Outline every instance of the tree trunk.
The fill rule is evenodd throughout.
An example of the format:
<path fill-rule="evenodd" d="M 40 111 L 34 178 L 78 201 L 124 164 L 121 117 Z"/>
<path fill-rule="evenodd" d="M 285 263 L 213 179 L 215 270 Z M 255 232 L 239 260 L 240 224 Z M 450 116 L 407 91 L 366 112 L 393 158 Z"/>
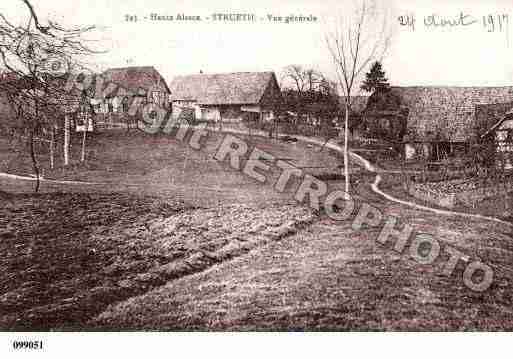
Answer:
<path fill-rule="evenodd" d="M 29 147 L 30 155 L 32 162 L 33 169 L 35 173 L 36 179 L 36 184 L 34 190 L 35 193 L 39 192 L 40 184 L 40 174 L 39 167 L 36 156 L 34 146 L 34 134 L 32 130 L 29 139 Z"/>
<path fill-rule="evenodd" d="M 81 162 L 85 162 L 85 158 L 86 142 L 87 131 L 87 127 L 84 129 L 82 141 L 81 158 Z"/>
<path fill-rule="evenodd" d="M 344 138 L 344 168 L 345 186 L 345 190 L 346 194 L 349 194 L 350 187 L 349 168 L 348 138 L 349 118 L 349 105 L 346 101 L 345 108 L 345 115 Z"/>
<path fill-rule="evenodd" d="M 70 137 L 70 120 L 68 115 L 65 116 L 64 127 L 64 164 L 65 166 L 69 165 L 69 157 Z"/>
<path fill-rule="evenodd" d="M 54 169 L 54 152 L 55 134 L 55 129 L 52 125 L 51 131 L 50 150 L 50 168 L 53 169 Z"/>

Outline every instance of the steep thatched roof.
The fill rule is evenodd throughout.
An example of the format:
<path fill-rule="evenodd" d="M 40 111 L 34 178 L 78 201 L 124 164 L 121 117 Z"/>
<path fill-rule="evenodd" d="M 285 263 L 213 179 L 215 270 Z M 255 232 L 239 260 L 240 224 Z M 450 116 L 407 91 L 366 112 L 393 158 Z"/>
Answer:
<path fill-rule="evenodd" d="M 152 66 L 140 66 L 136 67 L 112 68 L 105 71 L 103 75 L 106 81 L 115 83 L 115 84 L 120 86 L 127 90 L 137 93 L 141 92 L 145 93 L 156 87 L 164 89 L 169 93 L 169 89 L 164 79 L 156 69 Z"/>
<path fill-rule="evenodd" d="M 504 103 L 513 102 L 513 87 L 392 87 L 391 91 L 401 99 L 401 107 L 408 110 L 407 126 L 411 139 L 424 140 L 432 140 L 436 139 L 456 142 L 472 140 L 479 136 L 479 125 L 476 120 L 476 109 L 478 105 Z"/>
<path fill-rule="evenodd" d="M 277 81 L 273 72 L 238 72 L 236 73 L 212 74 L 201 74 L 181 76 L 175 77 L 171 83 L 170 87 L 172 100 L 183 100 L 196 101 L 200 104 L 209 105 L 228 105 L 259 104 L 265 92 L 271 81 Z"/>

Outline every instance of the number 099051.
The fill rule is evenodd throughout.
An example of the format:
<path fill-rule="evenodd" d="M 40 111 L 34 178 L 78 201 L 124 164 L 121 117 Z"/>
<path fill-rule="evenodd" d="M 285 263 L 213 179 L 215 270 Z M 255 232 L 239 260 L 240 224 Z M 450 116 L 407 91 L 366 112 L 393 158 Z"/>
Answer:
<path fill-rule="evenodd" d="M 43 342 L 41 341 L 13 341 L 13 349 L 18 350 L 42 350 L 43 348 Z"/>

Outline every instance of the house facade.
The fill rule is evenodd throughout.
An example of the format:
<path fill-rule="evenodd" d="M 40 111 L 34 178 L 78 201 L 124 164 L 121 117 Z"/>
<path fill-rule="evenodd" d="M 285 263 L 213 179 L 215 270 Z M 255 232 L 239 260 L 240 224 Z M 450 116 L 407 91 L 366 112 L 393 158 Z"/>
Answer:
<path fill-rule="evenodd" d="M 513 169 L 513 103 L 507 103 L 505 104 L 498 104 L 493 107 L 493 113 L 495 116 L 488 117 L 497 120 L 481 137 L 485 141 L 493 141 L 493 145 L 495 149 L 495 158 L 497 167 L 509 170 Z"/>
<path fill-rule="evenodd" d="M 247 119 L 257 121 L 269 121 L 275 118 L 277 106 L 281 100 L 281 92 L 275 74 L 271 72 L 239 72 L 237 73 L 211 74 L 200 74 L 175 77 L 170 84 L 172 113 L 173 119 L 182 119 L 213 122 L 239 122 Z"/>
<path fill-rule="evenodd" d="M 76 105 L 77 109 L 73 117 L 76 132 L 94 132 L 95 130 L 94 112 L 93 107 L 91 103 L 91 99 L 84 91 L 80 96 L 78 100 Z"/>
<path fill-rule="evenodd" d="M 138 107 L 141 107 L 149 103 L 153 103 L 164 109 L 169 109 L 169 97 L 170 93 L 168 85 L 160 73 L 153 66 L 147 66 L 143 67 L 134 67 L 114 68 L 107 70 L 101 74 L 105 86 L 113 83 L 116 87 L 112 92 L 93 99 L 92 102 L 96 115 L 96 121 L 104 124 L 121 123 L 125 123 L 133 101 L 137 101 Z"/>

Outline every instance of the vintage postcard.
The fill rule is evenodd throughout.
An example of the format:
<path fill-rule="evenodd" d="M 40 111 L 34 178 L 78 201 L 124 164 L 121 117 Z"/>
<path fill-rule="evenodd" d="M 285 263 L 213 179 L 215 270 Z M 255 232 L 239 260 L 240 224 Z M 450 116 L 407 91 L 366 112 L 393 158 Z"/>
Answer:
<path fill-rule="evenodd" d="M 486 1 L 398 0 L 170 1 L 108 0 L 73 1 L 3 0 L 0 6 L 0 316 L 0 330 L 8 335 L 8 353 L 45 351 L 49 339 L 44 332 L 314 332 L 492 332 L 513 330 L 513 4 L 508 0 Z M 16 333 L 41 332 L 28 338 Z"/>

